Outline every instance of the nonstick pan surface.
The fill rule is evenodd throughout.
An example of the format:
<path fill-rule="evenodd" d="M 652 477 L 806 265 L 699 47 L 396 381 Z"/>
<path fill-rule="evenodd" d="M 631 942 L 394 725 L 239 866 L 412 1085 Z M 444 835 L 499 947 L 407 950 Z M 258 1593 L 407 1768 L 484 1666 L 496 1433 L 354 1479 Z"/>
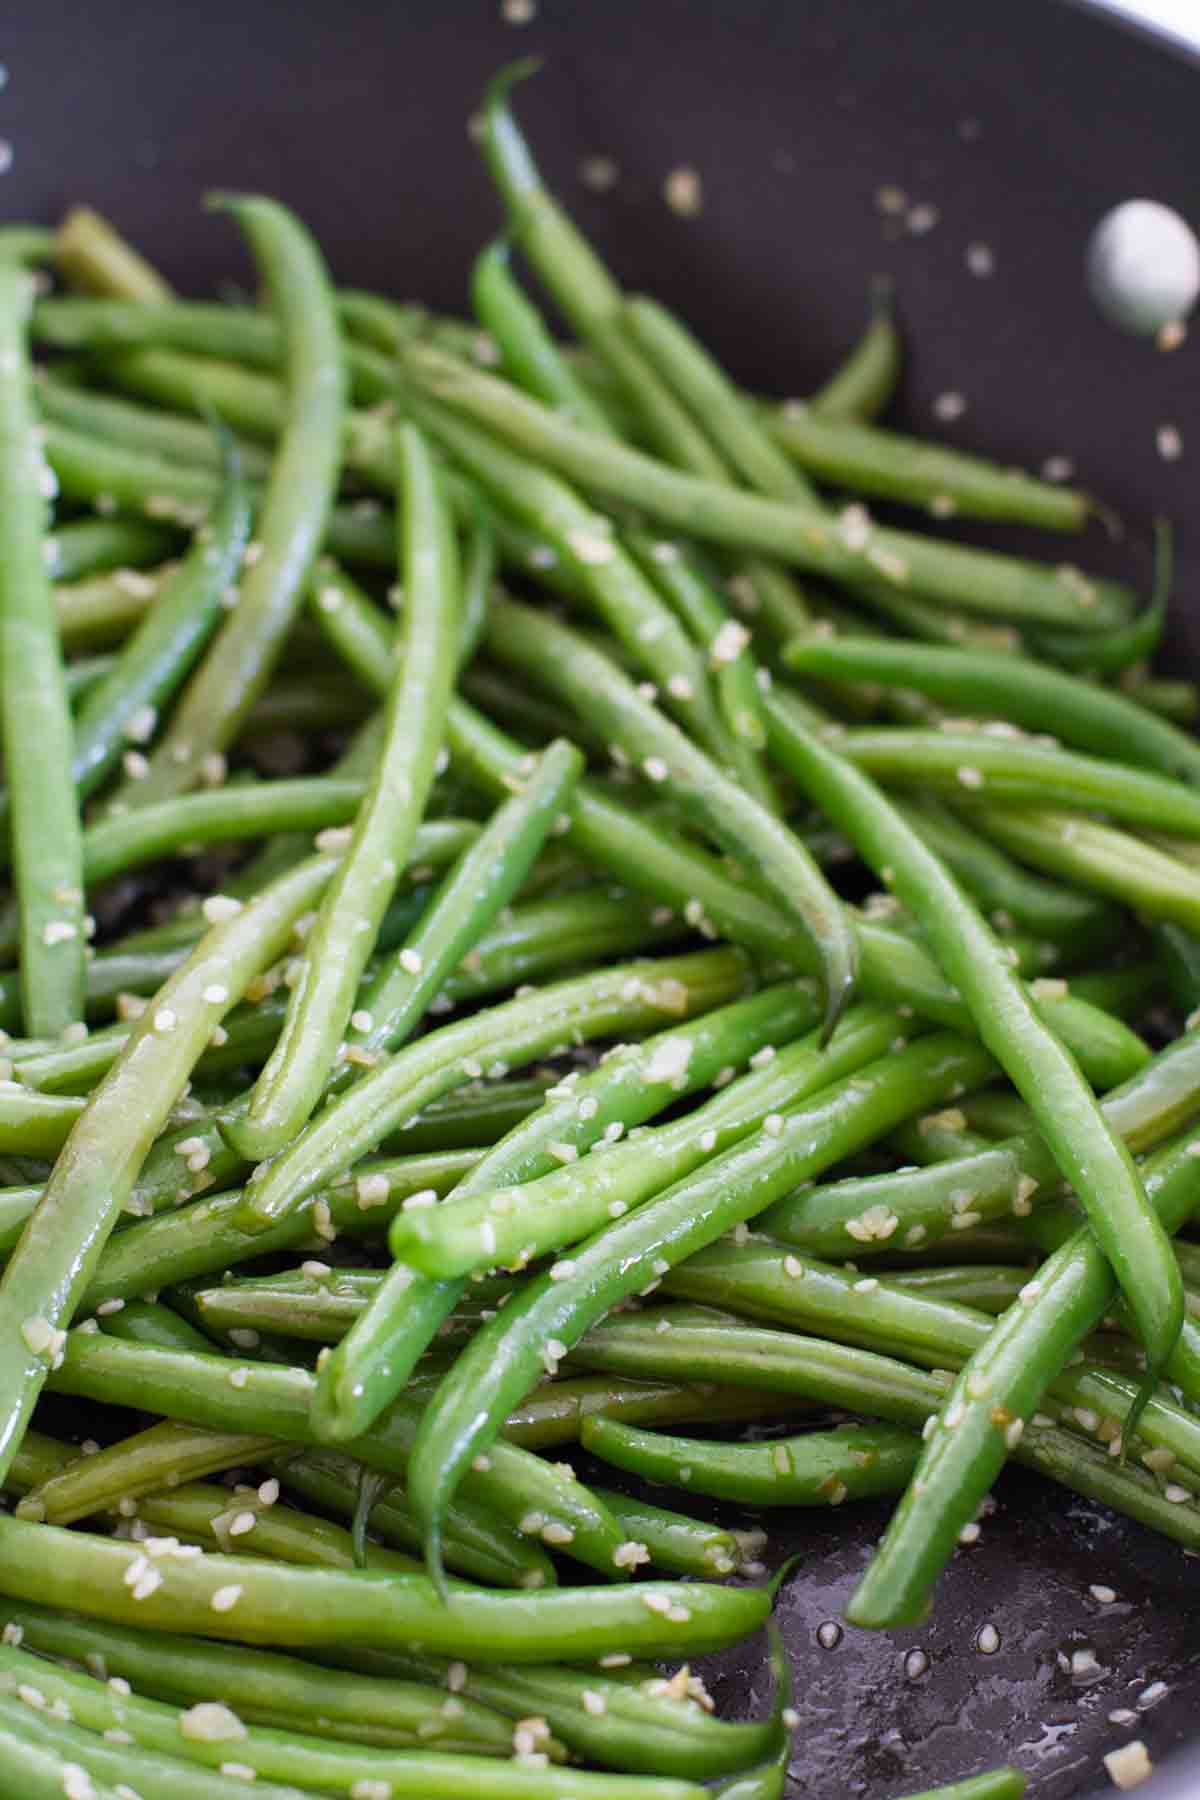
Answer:
<path fill-rule="evenodd" d="M 1116 201 L 1143 194 L 1200 215 L 1200 67 L 1088 10 L 1037 0 L 542 0 L 532 24 L 504 24 L 496 0 L 214 0 L 187 8 L 151 0 L 27 0 L 5 18 L 0 133 L 13 152 L 0 184 L 0 217 L 52 220 L 72 200 L 99 204 L 188 292 L 204 292 L 246 268 L 228 223 L 200 211 L 199 194 L 212 185 L 264 189 L 297 206 L 317 233 L 339 279 L 464 310 L 468 260 L 499 219 L 466 125 L 486 75 L 513 54 L 543 53 L 548 71 L 521 93 L 521 108 L 548 171 L 626 281 L 678 306 L 743 381 L 772 391 L 805 393 L 859 333 L 872 274 L 891 274 L 911 347 L 898 421 L 1028 467 L 1060 454 L 1131 522 L 1129 543 L 1088 549 L 1146 580 L 1145 521 L 1163 510 L 1178 524 L 1177 601 L 1165 668 L 1200 670 L 1200 532 L 1194 524 L 1200 446 L 1200 342 L 1165 355 L 1102 324 L 1082 291 L 1082 256 L 1090 225 Z M 799 1694 L 792 1791 L 829 1800 L 883 1800 L 1011 1758 L 1029 1770 L 1036 1800 L 1111 1793 L 1101 1754 L 1140 1735 L 1159 1766 L 1145 1800 L 1200 1796 L 1200 1563 L 1109 1514 L 1018 1473 L 1004 1476 L 980 1544 L 955 1559 L 927 1626 L 886 1637 L 848 1631 L 826 1649 L 817 1628 L 835 1619 L 886 1517 L 880 1508 L 772 1517 L 768 1561 L 804 1555 L 779 1604 Z M 724 1709 L 761 1708 L 767 1681 L 758 1647 L 719 1659 L 714 1684 Z M 664 205 L 662 181 L 680 165 L 700 173 L 704 208 L 685 220 Z M 876 200 L 887 185 L 937 212 L 929 231 L 896 230 Z M 616 187 L 599 196 L 580 182 L 580 162 L 599 154 L 619 165 Z M 967 402 L 959 422 L 934 425 L 934 400 L 953 391 Z M 1167 423 L 1183 432 L 1183 458 L 1164 462 L 1155 435 Z M 1090 1646 L 1101 1672 L 1084 1681 L 1070 1674 L 1071 1652 Z M 991 276 L 968 273 L 969 245 L 993 251 Z M 985 1623 L 1000 1635 L 994 1655 L 976 1647 Z M 927 1673 L 905 1673 L 912 1649 L 929 1657 Z M 1114 1588 L 1115 1604 L 1097 1603 L 1092 1584 Z M 1109 1722 L 1121 1707 L 1139 1713 L 1136 1725 Z M 1138 1699 L 1154 1683 L 1166 1688 L 1151 1706 Z"/>

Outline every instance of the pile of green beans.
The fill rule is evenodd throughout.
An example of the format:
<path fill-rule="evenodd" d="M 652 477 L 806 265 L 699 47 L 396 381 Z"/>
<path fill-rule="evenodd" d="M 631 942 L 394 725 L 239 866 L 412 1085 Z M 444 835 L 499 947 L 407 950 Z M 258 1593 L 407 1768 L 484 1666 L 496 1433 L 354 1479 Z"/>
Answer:
<path fill-rule="evenodd" d="M 1059 543 L 1103 510 L 1086 495 L 895 430 L 886 418 L 904 362 L 896 295 L 878 285 L 865 336 L 804 402 L 747 393 L 680 316 L 623 288 L 544 183 L 511 107 L 518 66 L 488 89 L 480 137 L 504 232 L 467 263 L 473 323 L 334 283 L 305 224 L 274 199 L 222 195 L 262 278 L 258 305 L 183 298 L 96 212 L 0 230 L 0 1479 L 0 1753 L 22 1797 L 223 1800 L 236 1793 L 412 1800 L 780 1800 L 798 1755 L 788 1660 L 773 1630 L 772 1510 L 896 1502 L 846 1618 L 883 1631 L 920 1621 L 1008 1459 L 1200 1554 L 1200 1013 L 1200 760 L 1193 689 L 1146 674 L 1169 604 L 1169 528 L 1159 525 L 1152 597 L 1139 607 L 1140 531 L 1128 536 L 1128 582 L 1065 565 Z M 775 1699 L 758 1720 L 718 1718 L 697 1660 L 767 1627 Z M 1052 531 L 1041 560 L 921 530 L 926 512 Z M 948 1800 L 1017 1800 L 1025 1777 L 1005 1765 L 938 1791 Z M 902 527 L 874 520 L 876 500 L 909 509 Z"/>

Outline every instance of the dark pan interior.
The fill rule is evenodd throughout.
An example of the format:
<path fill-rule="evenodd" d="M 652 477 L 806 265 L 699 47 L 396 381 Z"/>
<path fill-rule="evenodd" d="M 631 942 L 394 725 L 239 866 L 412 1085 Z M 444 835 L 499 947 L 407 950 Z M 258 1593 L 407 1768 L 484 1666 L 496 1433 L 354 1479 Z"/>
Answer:
<path fill-rule="evenodd" d="M 599 0 L 542 0 L 532 25 L 503 24 L 497 0 L 215 0 L 190 8 L 149 0 L 39 0 L 6 19 L 0 134 L 14 149 L 0 192 L 6 218 L 53 218 L 69 200 L 94 200 L 146 247 L 184 291 L 201 292 L 247 267 L 228 223 L 198 209 L 205 187 L 263 188 L 296 205 L 317 232 L 340 279 L 463 309 L 470 254 L 497 225 L 497 209 L 466 132 L 485 75 L 513 54 L 544 53 L 548 73 L 521 94 L 521 107 L 548 170 L 629 286 L 650 288 L 684 311 L 740 378 L 769 390 L 805 393 L 847 348 L 863 324 L 869 276 L 892 274 L 911 346 L 899 419 L 928 431 L 937 394 L 957 389 L 969 403 L 952 441 L 1032 466 L 1059 452 L 1130 521 L 1129 541 L 1111 550 L 1097 536 L 1070 554 L 1147 576 L 1146 521 L 1163 510 L 1178 522 L 1178 601 L 1165 668 L 1200 668 L 1200 534 L 1192 524 L 1200 430 L 1200 343 L 1166 356 L 1103 325 L 1081 291 L 1082 253 L 1090 224 L 1119 199 L 1151 195 L 1194 215 L 1200 146 L 1197 67 L 1089 13 L 1042 0 Z M 835 1617 L 884 1517 L 875 1509 L 774 1519 L 769 1560 L 805 1555 L 780 1604 L 799 1690 L 794 1792 L 880 1800 L 1011 1757 L 1030 1770 L 1038 1800 L 1110 1792 L 1100 1754 L 1140 1734 L 1160 1767 L 1145 1800 L 1200 1794 L 1200 1675 L 1200 1564 L 1101 1511 L 1016 1474 L 1003 1479 L 981 1543 L 955 1560 L 928 1626 L 887 1639 L 847 1632 L 835 1649 L 819 1648 L 816 1627 Z M 735 1710 L 763 1704 L 766 1681 L 757 1647 L 721 1661 L 716 1684 Z M 939 210 L 927 234 L 889 233 L 874 197 L 886 183 Z M 664 206 L 662 180 L 677 165 L 695 166 L 703 180 L 703 214 L 685 221 Z M 601 198 L 580 184 L 580 160 L 597 153 L 619 163 L 617 188 Z M 1107 1719 L 1158 1680 L 1167 1692 L 1132 1728 Z M 1103 1673 L 1081 1683 L 1059 1661 L 1090 1645 Z M 1154 442 L 1164 422 L 1183 430 L 1183 459 L 1164 464 Z M 969 243 L 992 247 L 996 273 L 979 280 L 964 265 Z M 932 1659 L 927 1675 L 905 1678 L 904 1654 L 919 1645 Z M 990 1658 L 975 1643 L 988 1621 L 1002 1642 Z M 1110 1584 L 1119 1602 L 1098 1606 L 1088 1584 Z"/>

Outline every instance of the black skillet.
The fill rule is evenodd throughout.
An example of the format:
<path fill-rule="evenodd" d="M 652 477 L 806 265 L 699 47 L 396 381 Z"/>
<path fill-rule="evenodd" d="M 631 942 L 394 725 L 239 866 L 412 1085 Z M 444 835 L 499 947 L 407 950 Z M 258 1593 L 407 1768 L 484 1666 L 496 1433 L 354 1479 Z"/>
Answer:
<path fill-rule="evenodd" d="M 1178 599 L 1166 667 L 1200 667 L 1200 534 L 1192 525 L 1200 435 L 1200 344 L 1166 356 L 1103 325 L 1080 288 L 1084 244 L 1092 222 L 1117 200 L 1145 194 L 1200 216 L 1200 68 L 1094 13 L 1043 0 L 544 0 L 530 25 L 504 24 L 496 0 L 205 0 L 27 0 L 4 19 L 0 138 L 12 144 L 12 167 L 0 179 L 0 217 L 51 219 L 71 200 L 94 200 L 153 255 L 184 291 L 205 292 L 243 266 L 228 223 L 198 210 L 205 187 L 263 188 L 296 205 L 314 227 L 339 278 L 464 310 L 468 258 L 497 224 L 497 208 L 467 135 L 467 118 L 488 72 L 516 53 L 543 52 L 549 70 L 520 100 L 544 163 L 630 287 L 647 287 L 683 310 L 740 378 L 769 390 L 803 392 L 823 376 L 862 328 L 869 276 L 892 273 L 911 346 L 899 419 L 928 430 L 937 394 L 960 391 L 969 408 L 947 435 L 1004 461 L 1070 455 L 1085 482 L 1136 522 L 1163 508 L 1180 524 Z M 846 1632 L 834 1649 L 820 1646 L 884 1519 L 878 1510 L 773 1519 L 769 1560 L 800 1549 L 806 1560 L 780 1601 L 799 1691 L 793 1793 L 884 1800 L 1010 1757 L 1029 1769 L 1037 1800 L 1112 1793 L 1100 1755 L 1139 1735 L 1159 1765 L 1144 1800 L 1200 1796 L 1200 1566 L 1144 1532 L 1027 1477 L 1007 1475 L 980 1545 L 955 1560 L 928 1626 L 888 1638 Z M 766 1682 L 757 1650 L 721 1660 L 714 1685 L 733 1712 L 763 1705 Z M 875 196 L 887 184 L 938 210 L 927 234 L 890 233 Z M 663 204 L 663 177 L 683 165 L 702 176 L 703 213 L 684 221 Z M 620 165 L 616 189 L 600 198 L 579 182 L 580 161 L 600 153 Z M 1184 458 L 1166 465 L 1155 452 L 1156 427 L 1167 422 L 1184 431 Z M 1167 1691 L 1130 1726 L 1108 1721 L 1157 1681 Z M 1089 1645 L 1104 1673 L 1080 1683 L 1059 1660 Z M 994 250 L 992 277 L 969 275 L 964 253 L 973 242 Z M 904 1674 L 911 1648 L 929 1655 L 926 1675 Z M 975 1646 L 985 1623 L 1000 1633 L 994 1656 Z M 1088 1592 L 1092 1583 L 1111 1585 L 1119 1601 L 1103 1607 Z"/>

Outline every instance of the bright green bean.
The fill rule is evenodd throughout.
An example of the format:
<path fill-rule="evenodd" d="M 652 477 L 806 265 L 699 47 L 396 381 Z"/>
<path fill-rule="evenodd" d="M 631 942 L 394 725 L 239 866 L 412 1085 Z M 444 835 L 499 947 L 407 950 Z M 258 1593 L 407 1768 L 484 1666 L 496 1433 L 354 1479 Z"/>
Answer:
<path fill-rule="evenodd" d="M 16 262 L 0 260 L 0 514 L 4 519 L 4 552 L 0 559 L 0 723 L 12 824 L 12 853 L 21 945 L 20 982 L 25 1027 L 32 1036 L 52 1036 L 83 1017 L 85 939 L 80 822 L 71 771 L 71 721 L 64 685 L 52 595 L 43 547 L 48 472 L 36 438 L 25 328 L 32 302 L 32 279 Z"/>

